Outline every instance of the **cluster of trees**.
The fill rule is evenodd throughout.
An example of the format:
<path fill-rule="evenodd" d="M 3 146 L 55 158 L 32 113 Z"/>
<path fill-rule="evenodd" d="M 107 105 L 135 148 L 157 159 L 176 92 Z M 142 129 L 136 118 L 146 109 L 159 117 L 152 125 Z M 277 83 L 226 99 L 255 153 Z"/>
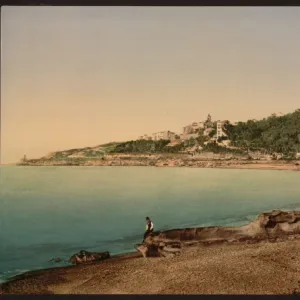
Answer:
<path fill-rule="evenodd" d="M 246 122 L 240 122 L 235 126 L 231 125 L 229 122 L 224 125 L 224 127 L 233 146 L 239 147 L 243 149 L 256 150 L 263 150 L 267 153 L 282 153 L 286 155 L 293 155 L 297 152 L 300 152 L 300 108 L 294 112 L 278 117 L 274 115 L 257 121 L 255 120 L 249 120 Z"/>
<path fill-rule="evenodd" d="M 152 153 L 167 152 L 167 148 L 171 148 L 172 147 L 167 147 L 165 146 L 171 142 L 168 140 L 160 140 L 156 141 L 150 140 L 137 140 L 135 141 L 130 141 L 121 143 L 117 145 L 116 146 L 112 152 L 119 153 Z"/>

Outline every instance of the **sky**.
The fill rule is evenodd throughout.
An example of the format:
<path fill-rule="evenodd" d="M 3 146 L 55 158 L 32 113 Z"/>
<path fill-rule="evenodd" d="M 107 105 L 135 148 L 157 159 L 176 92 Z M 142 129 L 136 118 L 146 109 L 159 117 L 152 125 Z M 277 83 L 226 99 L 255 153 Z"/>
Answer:
<path fill-rule="evenodd" d="M 105 142 L 130 140 L 142 135 L 168 129 L 181 134 L 182 127 L 196 121 L 203 121 L 210 112 L 214 120 L 227 119 L 232 121 L 263 118 L 275 112 L 289 113 L 300 107 L 300 7 L 294 7 L 46 7 L 16 7 L 2 6 L 1 13 L 1 164 L 17 162 L 26 154 L 28 158 L 38 158 L 50 152 L 80 147 L 95 146 Z"/>

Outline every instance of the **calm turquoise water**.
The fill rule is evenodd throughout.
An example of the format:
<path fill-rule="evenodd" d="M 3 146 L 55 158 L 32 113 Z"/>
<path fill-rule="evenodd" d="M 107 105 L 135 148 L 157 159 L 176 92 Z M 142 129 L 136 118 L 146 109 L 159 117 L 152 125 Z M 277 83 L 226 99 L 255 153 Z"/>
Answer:
<path fill-rule="evenodd" d="M 0 172 L 0 281 L 23 271 L 68 264 L 64 262 L 59 264 L 48 262 L 52 257 L 59 257 L 66 260 L 73 254 L 83 249 L 90 251 L 109 251 L 113 254 L 133 251 L 134 244 L 141 241 L 145 227 L 145 217 L 150 216 L 154 222 L 156 230 L 192 226 L 225 225 L 242 225 L 254 220 L 260 212 L 275 209 L 300 209 L 300 172 L 255 170 L 230 170 L 181 168 L 121 167 L 1 167 Z"/>

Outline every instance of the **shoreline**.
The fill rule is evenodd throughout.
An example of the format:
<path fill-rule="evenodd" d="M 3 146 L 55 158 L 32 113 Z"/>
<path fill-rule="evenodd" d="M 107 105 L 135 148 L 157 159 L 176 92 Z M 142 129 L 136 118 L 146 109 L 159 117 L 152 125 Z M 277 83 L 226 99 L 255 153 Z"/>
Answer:
<path fill-rule="evenodd" d="M 237 294 L 241 295 L 246 294 L 300 294 L 300 283 L 298 273 L 300 269 L 300 256 L 297 251 L 300 245 L 300 239 L 277 242 L 263 242 L 252 244 L 242 243 L 233 245 L 220 244 L 205 246 L 192 246 L 179 256 L 170 259 L 162 258 L 143 258 L 139 252 L 102 261 L 79 265 L 51 268 L 26 272 L 22 274 L 14 276 L 10 281 L 0 284 L 0 294 Z"/>
<path fill-rule="evenodd" d="M 216 226 L 188 228 L 154 232 L 146 238 L 144 243 L 136 247 L 137 252 L 115 255 L 108 259 L 69 266 L 63 266 L 31 271 L 13 277 L 8 281 L 0 285 L 0 294 L 241 294 L 300 294 L 300 254 L 298 250 L 300 246 L 300 212 L 275 210 L 258 215 L 256 220 L 245 225 L 237 227 Z M 145 246 L 149 251 L 144 253 Z M 159 251 L 154 253 L 154 248 Z"/>
<path fill-rule="evenodd" d="M 37 276 L 46 272 L 55 272 L 61 270 L 66 270 L 80 267 L 82 265 L 77 265 L 67 264 L 69 265 L 59 266 L 47 267 L 39 269 L 29 270 L 16 275 L 10 277 L 3 282 L 0 283 L 0 292 L 1 290 L 1 286 L 20 280 L 22 280 L 28 278 Z M 110 261 L 114 262 L 115 261 L 119 261 L 138 258 L 142 257 L 142 255 L 139 251 L 135 251 L 133 252 L 125 252 L 120 254 L 112 255 L 109 260 Z M 96 261 L 94 262 L 86 263 L 83 265 L 90 266 L 96 264 L 102 263 L 104 261 Z"/>
<path fill-rule="evenodd" d="M 167 167 L 178 168 L 204 168 L 212 169 L 210 168 L 221 169 L 242 169 L 273 170 L 300 171 L 300 164 L 299 160 L 287 161 L 274 161 L 242 160 L 201 160 L 196 158 L 183 161 L 182 159 L 162 159 L 154 161 L 141 161 L 137 159 L 127 160 L 108 160 L 104 162 L 99 160 L 91 161 L 87 161 L 86 163 L 78 164 L 51 162 L 38 163 L 40 162 L 17 164 L 14 166 L 57 166 L 55 167 L 63 166 L 82 167 L 80 166 L 91 167 L 138 167 L 136 166 L 145 167 L 158 167 L 163 168 Z"/>
<path fill-rule="evenodd" d="M 25 271 L 19 274 L 15 275 L 3 280 L 0 284 L 0 292 L 1 290 L 1 286 L 8 283 L 13 281 L 31 277 L 37 275 L 46 271 L 57 270 L 62 269 L 75 268 L 79 266 L 80 265 L 65 264 L 67 265 L 63 265 L 57 266 L 53 265 L 52 267 L 45 267 L 38 269 L 34 269 Z M 110 261 L 121 260 L 129 259 L 133 259 L 137 257 L 142 257 L 142 255 L 139 251 L 135 250 L 132 252 L 124 252 L 119 254 L 111 255 L 110 257 Z M 86 265 L 96 264 L 101 262 L 103 261 L 94 262 L 86 263 Z"/>

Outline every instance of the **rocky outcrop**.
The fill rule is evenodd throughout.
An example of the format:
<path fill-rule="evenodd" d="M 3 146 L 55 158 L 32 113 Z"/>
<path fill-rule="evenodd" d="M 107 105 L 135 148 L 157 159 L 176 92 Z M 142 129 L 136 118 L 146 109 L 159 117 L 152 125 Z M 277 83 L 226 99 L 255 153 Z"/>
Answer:
<path fill-rule="evenodd" d="M 88 262 L 98 261 L 103 260 L 110 258 L 110 253 L 108 252 L 96 253 L 98 252 L 90 252 L 83 250 L 81 250 L 81 251 L 73 255 L 69 260 L 72 264 L 80 264 Z"/>
<path fill-rule="evenodd" d="M 141 244 L 137 244 L 135 248 L 142 253 L 143 257 L 172 257 L 181 253 L 181 243 L 175 242 L 177 241 L 171 242 L 173 241 L 164 242 L 162 241 L 157 243 L 153 243 L 148 241 L 148 242 L 143 243 Z"/>
<path fill-rule="evenodd" d="M 146 238 L 144 243 L 136 246 L 136 249 L 142 253 L 144 257 L 167 256 L 173 256 L 181 252 L 182 248 L 193 244 L 206 245 L 220 243 L 239 243 L 243 242 L 250 243 L 256 243 L 262 241 L 267 241 L 271 242 L 276 241 L 281 241 L 287 239 L 300 238 L 300 212 L 286 212 L 275 210 L 269 213 L 263 213 L 258 216 L 257 220 L 241 227 L 206 227 L 179 229 L 175 229 L 162 232 L 155 232 L 151 234 Z"/>

